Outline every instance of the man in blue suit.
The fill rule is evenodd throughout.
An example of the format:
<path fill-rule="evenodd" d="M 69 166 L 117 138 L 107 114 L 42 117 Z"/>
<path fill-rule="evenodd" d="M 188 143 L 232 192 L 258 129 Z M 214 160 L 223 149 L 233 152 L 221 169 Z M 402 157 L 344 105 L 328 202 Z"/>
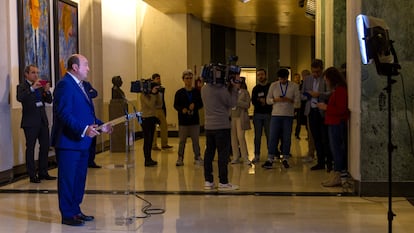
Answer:
<path fill-rule="evenodd" d="M 84 89 L 83 84 L 87 77 L 89 71 L 88 60 L 83 55 L 77 54 L 70 56 L 67 62 L 67 72 L 63 78 L 57 83 L 54 93 L 53 109 L 52 144 L 55 148 L 58 165 L 58 191 L 59 207 L 62 218 L 62 224 L 78 226 L 84 225 L 84 221 L 92 221 L 95 217 L 86 215 L 81 211 L 80 207 L 84 194 L 88 164 L 89 150 L 92 140 L 96 136 L 100 134 L 98 127 L 103 122 L 96 118 L 94 110 L 93 102 Z M 112 126 L 108 124 L 102 127 L 101 132 L 112 133 Z"/>

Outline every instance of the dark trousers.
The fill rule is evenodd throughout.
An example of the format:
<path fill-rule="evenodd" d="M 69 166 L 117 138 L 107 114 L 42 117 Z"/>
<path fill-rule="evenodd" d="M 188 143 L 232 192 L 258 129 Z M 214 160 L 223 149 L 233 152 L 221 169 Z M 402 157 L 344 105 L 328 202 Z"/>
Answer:
<path fill-rule="evenodd" d="M 205 130 L 206 140 L 206 148 L 204 156 L 204 171 L 205 181 L 213 182 L 214 180 L 212 163 L 214 159 L 216 149 L 217 149 L 218 157 L 219 182 L 223 184 L 228 184 L 228 164 L 230 152 L 231 137 L 231 133 L 230 129 L 219 129 L 217 130 Z"/>
<path fill-rule="evenodd" d="M 48 154 L 50 142 L 49 137 L 49 130 L 47 126 L 45 127 L 27 127 L 23 128 L 25 134 L 26 142 L 26 150 L 25 154 L 26 160 L 26 167 L 29 177 L 33 177 L 36 176 L 36 170 L 34 154 L 35 150 L 36 141 L 38 140 L 40 145 L 39 150 L 38 165 L 39 163 L 38 175 L 43 176 L 47 174 L 48 162 Z"/>
<path fill-rule="evenodd" d="M 324 120 L 321 115 L 318 108 L 312 108 L 309 114 L 309 125 L 314 141 L 315 147 L 317 154 L 318 165 L 325 165 L 332 166 L 332 155 L 330 151 L 327 126 L 323 122 Z"/>
<path fill-rule="evenodd" d="M 307 125 L 307 119 L 305 115 L 304 116 L 304 112 L 306 104 L 307 101 L 301 101 L 301 104 L 300 109 L 295 109 L 296 115 L 296 121 L 295 136 L 299 136 L 302 124 L 303 125 L 305 125 L 306 129 L 307 130 L 308 130 Z"/>
<path fill-rule="evenodd" d="M 148 117 L 146 118 L 142 118 L 142 122 L 141 126 L 143 131 L 143 135 L 144 141 L 143 149 L 145 160 L 151 159 L 151 154 L 152 146 L 155 130 L 157 119 L 156 117 Z"/>
<path fill-rule="evenodd" d="M 65 150 L 56 148 L 56 153 L 58 164 L 58 192 L 59 208 L 63 219 L 64 218 L 70 218 L 76 215 L 81 213 L 80 205 L 82 202 L 84 194 L 87 172 L 89 152 L 88 150 L 77 151 L 75 150 Z"/>

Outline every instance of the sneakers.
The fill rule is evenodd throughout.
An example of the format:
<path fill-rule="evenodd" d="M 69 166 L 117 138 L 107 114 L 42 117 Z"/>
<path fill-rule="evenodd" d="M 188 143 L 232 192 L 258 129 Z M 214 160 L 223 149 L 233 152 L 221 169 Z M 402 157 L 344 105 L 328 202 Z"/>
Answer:
<path fill-rule="evenodd" d="M 242 163 L 242 160 L 241 162 L 240 158 L 236 159 L 235 159 L 230 162 L 232 164 L 238 164 Z M 245 165 L 251 165 L 251 161 L 248 159 L 243 159 L 243 162 Z"/>
<path fill-rule="evenodd" d="M 268 160 L 262 165 L 263 168 L 270 169 L 274 166 L 271 165 L 273 164 L 272 161 Z"/>
<path fill-rule="evenodd" d="M 238 158 L 239 159 L 234 159 L 229 163 L 233 164 L 237 164 L 241 163 L 240 159 Z"/>
<path fill-rule="evenodd" d="M 162 145 L 162 149 L 169 149 L 173 148 L 173 146 L 167 145 L 163 146 Z"/>
<path fill-rule="evenodd" d="M 302 162 L 307 163 L 313 162 L 313 158 L 309 156 L 307 156 L 303 158 L 302 161 Z"/>
<path fill-rule="evenodd" d="M 285 168 L 289 168 L 290 166 L 288 163 L 288 162 L 285 158 L 282 162 L 283 167 Z"/>
<path fill-rule="evenodd" d="M 197 157 L 196 159 L 195 157 L 194 164 L 197 165 L 202 166 L 204 163 L 203 159 L 201 157 Z"/>
<path fill-rule="evenodd" d="M 183 161 L 183 157 L 179 156 L 176 162 L 176 166 L 183 166 L 184 165 Z"/>
<path fill-rule="evenodd" d="M 207 190 L 213 190 L 214 188 L 214 182 L 205 181 L 204 185 L 204 189 Z"/>
<path fill-rule="evenodd" d="M 327 187 L 331 187 L 340 186 L 342 185 L 341 176 L 340 172 L 331 172 L 331 174 L 329 178 L 325 181 L 321 182 L 322 186 Z"/>
<path fill-rule="evenodd" d="M 229 183 L 225 184 L 219 183 L 218 188 L 217 186 L 218 191 L 227 191 L 238 190 L 239 188 L 239 186 Z M 214 182 L 205 181 L 204 186 L 204 190 L 213 190 L 215 187 Z"/>
<path fill-rule="evenodd" d="M 225 184 L 219 183 L 218 187 L 218 191 L 227 191 L 238 190 L 239 188 L 239 186 L 229 183 Z"/>
<path fill-rule="evenodd" d="M 316 170 L 324 170 L 325 168 L 325 166 L 320 164 L 317 164 L 313 166 L 309 169 L 313 171 Z"/>
<path fill-rule="evenodd" d="M 251 162 L 254 164 L 258 163 L 260 161 L 259 156 L 257 157 L 255 157 Z"/>

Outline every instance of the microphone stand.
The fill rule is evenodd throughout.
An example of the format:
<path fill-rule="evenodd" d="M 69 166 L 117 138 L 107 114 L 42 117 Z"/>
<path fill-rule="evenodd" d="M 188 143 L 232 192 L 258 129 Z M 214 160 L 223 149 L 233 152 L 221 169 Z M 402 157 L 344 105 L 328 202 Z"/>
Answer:
<path fill-rule="evenodd" d="M 124 193 L 126 194 L 126 212 L 125 216 L 120 217 L 116 217 L 116 221 L 123 225 L 126 225 L 128 229 L 133 226 L 134 221 L 137 217 L 135 211 L 135 192 L 136 194 L 135 185 L 135 170 L 134 150 L 135 132 L 134 127 L 135 129 L 134 123 L 132 120 L 136 118 L 138 123 L 142 124 L 142 112 L 137 112 L 135 106 L 126 99 L 124 98 L 125 101 L 133 106 L 134 113 L 128 113 L 128 108 L 123 108 L 125 115 L 114 119 L 104 124 L 110 124 L 113 126 L 124 123 L 125 127 L 125 164 L 123 167 L 126 171 L 126 189 Z M 98 127 L 98 130 L 104 127 L 102 126 Z"/>

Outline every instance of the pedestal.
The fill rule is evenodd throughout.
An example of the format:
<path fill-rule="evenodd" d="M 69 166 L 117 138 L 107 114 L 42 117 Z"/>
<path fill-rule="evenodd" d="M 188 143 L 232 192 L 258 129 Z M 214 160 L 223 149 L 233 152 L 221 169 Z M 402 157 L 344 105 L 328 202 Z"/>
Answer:
<path fill-rule="evenodd" d="M 126 129 L 124 125 L 123 124 L 119 124 L 112 127 L 114 127 L 113 133 L 111 134 L 110 147 L 110 151 L 113 152 L 125 152 L 126 150 L 126 136 L 125 138 L 126 133 Z M 128 104 L 122 99 L 113 99 L 110 101 L 109 108 L 109 120 L 113 120 L 114 119 L 125 115 L 125 111 L 128 110 Z"/>

